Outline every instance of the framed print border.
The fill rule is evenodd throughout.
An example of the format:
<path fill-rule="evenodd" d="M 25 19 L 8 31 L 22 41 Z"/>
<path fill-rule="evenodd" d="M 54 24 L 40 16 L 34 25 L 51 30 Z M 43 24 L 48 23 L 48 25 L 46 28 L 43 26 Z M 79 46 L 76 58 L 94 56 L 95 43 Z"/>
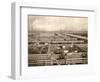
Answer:
<path fill-rule="evenodd" d="M 40 73 L 41 74 L 39 77 L 42 77 L 42 74 L 41 73 L 45 73 L 43 77 L 46 77 L 46 74 L 48 74 L 48 76 L 52 76 L 54 74 L 51 74 L 51 70 L 53 70 L 56 74 L 56 69 L 60 70 L 64 70 L 59 73 L 61 73 L 65 71 L 67 71 L 66 73 L 70 74 L 71 76 L 74 72 L 72 72 L 71 75 L 69 70 L 71 67 L 73 70 L 73 68 L 77 69 L 77 67 L 76 66 L 70 67 L 68 65 L 68 69 L 65 70 L 66 67 L 65 66 L 59 67 L 61 66 L 55 66 L 55 68 L 47 66 L 43 67 L 37 67 L 30 69 L 32 68 L 25 67 L 28 65 L 24 63 L 27 63 L 27 58 L 25 54 L 27 54 L 27 52 L 23 53 L 23 51 L 27 48 L 23 48 L 25 47 L 23 46 L 25 42 L 23 39 L 27 40 L 26 39 L 28 38 L 24 38 L 22 37 L 26 37 L 25 34 L 27 31 L 27 25 L 28 24 L 22 25 L 28 21 L 26 19 L 23 23 L 24 16 L 25 17 L 28 15 L 41 15 L 39 16 L 44 15 L 57 16 L 61 15 L 59 16 L 72 16 L 72 15 L 74 16 L 75 15 L 70 13 L 74 12 L 77 14 L 75 14 L 76 18 L 80 13 L 80 16 L 89 16 L 89 14 L 91 14 L 90 12 L 92 12 L 92 14 L 93 15 L 91 15 L 89 20 L 91 19 L 93 24 L 91 25 L 89 24 L 89 28 L 90 27 L 90 26 L 95 27 L 95 16 L 96 10 L 95 8 L 81 7 L 77 7 L 69 6 L 63 7 L 59 6 L 57 7 L 53 5 L 54 6 L 42 5 L 44 4 L 39 5 L 41 4 L 24 3 L 12 3 L 11 18 L 11 30 L 12 34 L 11 35 L 11 77 L 14 79 L 31 79 L 35 77 L 36 79 Z M 93 38 L 91 38 L 90 35 L 91 36 L 90 32 L 89 31 L 89 35 L 90 38 L 88 38 L 89 40 L 89 47 L 92 44 L 93 47 L 93 42 L 91 43 L 90 39 L 94 39 L 95 35 L 95 31 L 94 33 L 95 28 L 93 28 L 90 30 L 90 28 L 87 30 L 90 31 L 92 31 Z M 86 66 L 87 71 L 86 72 L 82 71 L 85 69 L 82 70 L 81 66 L 79 66 L 80 70 L 79 68 L 80 72 L 79 73 L 84 72 L 84 74 L 88 73 L 88 70 L 90 70 L 89 73 L 94 73 L 95 69 L 96 68 L 91 69 Z M 32 72 L 36 72 L 33 75 L 31 74 L 30 73 Z M 94 56 L 93 57 L 88 60 L 91 61 Z M 66 15 L 67 12 L 71 12 L 68 14 Z M 91 49 L 93 48 L 89 49 L 89 51 L 94 49 Z M 37 11 L 35 12 L 33 14 L 33 11 Z M 83 14 L 81 13 L 80 12 L 80 11 L 84 13 Z M 45 12 L 49 12 L 50 13 L 45 13 Z M 34 68 L 34 71 L 30 71 L 31 70 L 33 70 Z M 35 76 L 34 75 L 37 75 L 37 77 Z M 40 11 L 44 10 L 43 11 L 43 12 Z M 55 12 L 55 13 L 53 12 L 54 10 Z M 60 12 L 59 13 L 59 14 L 56 13 Z M 94 66 L 94 65 L 95 64 L 91 65 Z M 43 72 L 40 71 L 44 70 L 43 71 Z M 58 73 L 57 73 L 58 75 L 60 74 Z M 61 13 L 66 13 L 64 14 Z M 29 70 L 30 72 L 28 73 Z M 90 13 L 88 14 L 86 13 Z M 72 69 L 71 71 L 73 71 Z M 76 72 L 78 73 L 78 71 Z M 91 18 L 92 17 L 94 18 Z M 83 67 L 84 69 L 84 66 Z"/>

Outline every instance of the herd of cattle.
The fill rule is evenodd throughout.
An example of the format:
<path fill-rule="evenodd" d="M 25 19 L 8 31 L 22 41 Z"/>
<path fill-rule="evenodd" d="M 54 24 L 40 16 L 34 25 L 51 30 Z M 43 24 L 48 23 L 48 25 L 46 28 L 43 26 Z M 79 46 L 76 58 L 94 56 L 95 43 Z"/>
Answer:
<path fill-rule="evenodd" d="M 33 32 L 28 34 L 28 66 L 42 66 L 59 65 L 65 65 L 82 64 L 87 64 L 88 62 L 88 58 L 87 51 L 88 49 L 87 45 L 88 41 L 87 40 L 87 36 L 78 35 L 78 34 L 76 35 L 72 33 L 68 33 L 64 32 L 60 33 L 61 32 Z"/>

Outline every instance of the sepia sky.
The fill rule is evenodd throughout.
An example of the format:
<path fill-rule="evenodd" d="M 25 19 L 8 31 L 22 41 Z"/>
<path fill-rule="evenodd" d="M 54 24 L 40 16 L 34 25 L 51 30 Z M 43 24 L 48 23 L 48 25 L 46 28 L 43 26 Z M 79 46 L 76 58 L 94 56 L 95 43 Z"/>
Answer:
<path fill-rule="evenodd" d="M 68 16 L 64 17 L 62 17 L 58 16 L 60 17 L 56 16 L 28 16 L 28 30 L 31 31 L 37 30 L 42 31 L 58 31 L 62 30 L 69 31 L 84 31 L 88 30 L 88 18 L 84 17 L 66 17 Z"/>

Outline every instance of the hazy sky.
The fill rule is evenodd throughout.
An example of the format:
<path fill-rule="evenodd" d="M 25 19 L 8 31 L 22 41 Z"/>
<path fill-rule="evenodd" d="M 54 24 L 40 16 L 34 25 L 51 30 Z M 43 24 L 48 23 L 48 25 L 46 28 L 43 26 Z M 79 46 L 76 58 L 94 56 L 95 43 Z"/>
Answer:
<path fill-rule="evenodd" d="M 66 17 L 68 16 L 64 17 L 50 16 L 28 16 L 29 24 L 29 28 L 28 26 L 29 31 L 30 31 L 34 30 L 32 31 L 36 30 L 49 31 L 57 31 L 61 30 L 72 31 L 83 31 L 88 29 L 88 18 L 84 17 Z"/>

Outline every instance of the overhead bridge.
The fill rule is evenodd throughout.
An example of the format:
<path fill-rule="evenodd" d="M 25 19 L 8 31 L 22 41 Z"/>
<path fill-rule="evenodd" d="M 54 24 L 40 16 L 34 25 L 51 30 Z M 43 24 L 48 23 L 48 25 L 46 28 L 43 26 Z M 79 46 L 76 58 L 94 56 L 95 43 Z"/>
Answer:
<path fill-rule="evenodd" d="M 87 40 L 87 37 L 82 36 L 78 35 L 70 34 L 66 34 L 66 35 L 77 38 L 85 40 Z"/>

